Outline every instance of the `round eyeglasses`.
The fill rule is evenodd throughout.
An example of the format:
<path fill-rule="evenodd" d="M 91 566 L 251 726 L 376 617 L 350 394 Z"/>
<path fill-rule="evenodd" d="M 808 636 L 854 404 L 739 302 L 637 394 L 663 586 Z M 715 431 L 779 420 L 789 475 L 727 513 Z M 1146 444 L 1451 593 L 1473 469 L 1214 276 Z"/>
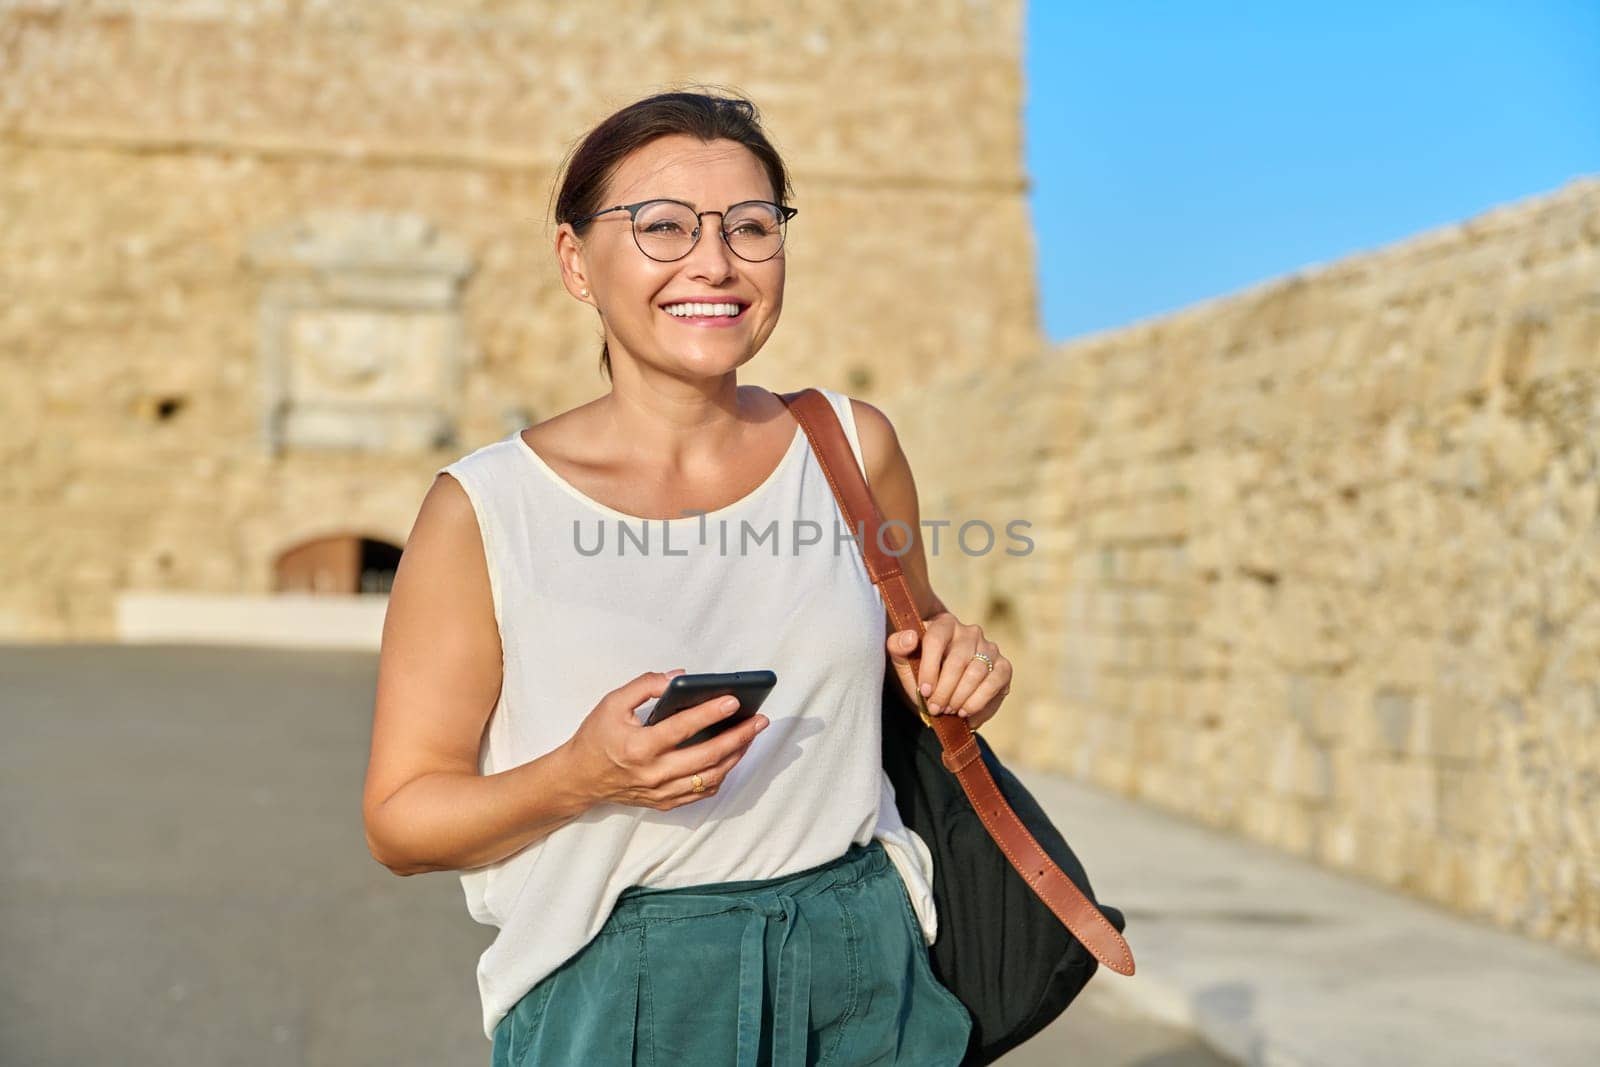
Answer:
<path fill-rule="evenodd" d="M 760 262 L 773 258 L 783 248 L 787 221 L 798 213 L 796 208 L 760 200 L 745 201 L 731 206 L 724 212 L 710 211 L 696 212 L 691 205 L 671 199 L 655 199 L 603 209 L 570 222 L 574 226 L 610 212 L 625 210 L 629 211 L 635 243 L 645 255 L 655 260 L 669 262 L 683 258 L 694 248 L 700 236 L 702 216 L 715 213 L 722 216 L 721 236 L 731 251 L 745 261 Z"/>

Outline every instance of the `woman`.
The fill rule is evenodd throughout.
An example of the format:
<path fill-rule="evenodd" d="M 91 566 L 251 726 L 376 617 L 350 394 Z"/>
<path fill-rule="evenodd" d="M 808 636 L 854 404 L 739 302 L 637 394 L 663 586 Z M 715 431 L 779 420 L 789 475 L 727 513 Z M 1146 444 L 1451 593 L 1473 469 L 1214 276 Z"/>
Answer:
<path fill-rule="evenodd" d="M 987 721 L 1006 695 L 1012 667 L 980 630 L 947 612 L 929 586 L 919 537 L 904 558 L 926 625 L 918 675 L 910 671 L 915 633 L 886 636 L 886 614 L 802 431 L 779 397 L 736 380 L 776 327 L 784 295 L 788 176 L 748 100 L 675 91 L 646 98 L 607 118 L 576 147 L 558 191 L 555 251 L 567 291 L 599 312 L 609 394 L 470 453 L 442 469 L 423 501 L 395 579 L 385 622 L 364 814 L 371 853 L 396 874 L 459 870 L 473 918 L 501 929 L 477 969 L 494 1064 L 957 1064 L 966 1046 L 971 1017 L 933 975 L 926 948 L 936 935 L 929 850 L 900 821 L 881 763 L 878 710 L 886 647 L 908 695 L 920 687 L 932 710 Z M 676 745 L 733 710 L 710 700 L 650 727 L 640 714 L 675 673 L 773 669 L 779 679 L 759 715 L 681 750 Z M 889 422 L 876 408 L 827 390 L 885 515 L 919 529 L 914 480 Z M 808 522 L 841 532 L 792 545 L 748 538 Z"/>

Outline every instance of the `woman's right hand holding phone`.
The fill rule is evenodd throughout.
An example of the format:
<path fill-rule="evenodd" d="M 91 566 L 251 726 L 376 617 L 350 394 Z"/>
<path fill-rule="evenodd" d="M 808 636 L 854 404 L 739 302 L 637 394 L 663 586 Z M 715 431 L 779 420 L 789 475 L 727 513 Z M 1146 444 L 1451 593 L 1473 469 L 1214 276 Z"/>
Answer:
<path fill-rule="evenodd" d="M 671 678 L 683 670 L 646 672 L 604 695 L 566 743 L 579 781 L 578 787 L 596 802 L 612 802 L 668 810 L 715 794 L 725 778 L 769 720 L 760 714 L 709 739 L 680 750 L 676 745 L 731 714 L 738 708 L 737 697 L 717 697 L 687 708 L 657 724 L 645 727 L 635 711 L 647 699 L 661 696 Z M 697 793 L 695 775 L 703 788 Z"/>

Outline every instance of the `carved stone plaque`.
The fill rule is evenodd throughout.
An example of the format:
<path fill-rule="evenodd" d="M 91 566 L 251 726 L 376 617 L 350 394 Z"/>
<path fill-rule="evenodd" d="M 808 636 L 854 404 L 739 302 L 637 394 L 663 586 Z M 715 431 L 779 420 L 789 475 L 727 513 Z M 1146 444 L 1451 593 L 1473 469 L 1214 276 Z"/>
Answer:
<path fill-rule="evenodd" d="M 250 263 L 263 274 L 259 345 L 262 370 L 262 427 L 265 445 L 274 452 L 296 447 L 372 451 L 404 451 L 452 446 L 467 352 L 458 292 L 472 265 L 464 247 L 441 236 L 427 221 L 412 215 L 321 212 L 261 235 L 251 244 Z"/>

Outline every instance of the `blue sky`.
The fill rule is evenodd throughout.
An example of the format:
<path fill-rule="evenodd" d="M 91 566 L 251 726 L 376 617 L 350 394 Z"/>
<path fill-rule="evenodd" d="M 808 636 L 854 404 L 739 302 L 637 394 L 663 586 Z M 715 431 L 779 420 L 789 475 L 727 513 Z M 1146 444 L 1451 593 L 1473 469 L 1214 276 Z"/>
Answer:
<path fill-rule="evenodd" d="M 1470 217 L 1494 206 L 1549 191 L 1582 174 L 1600 174 L 1600 0 L 1460 2 L 1277 4 L 1207 0 L 1115 4 L 1029 0 L 1026 43 L 1026 148 L 1045 334 L 1054 341 L 1122 325 Z"/>

